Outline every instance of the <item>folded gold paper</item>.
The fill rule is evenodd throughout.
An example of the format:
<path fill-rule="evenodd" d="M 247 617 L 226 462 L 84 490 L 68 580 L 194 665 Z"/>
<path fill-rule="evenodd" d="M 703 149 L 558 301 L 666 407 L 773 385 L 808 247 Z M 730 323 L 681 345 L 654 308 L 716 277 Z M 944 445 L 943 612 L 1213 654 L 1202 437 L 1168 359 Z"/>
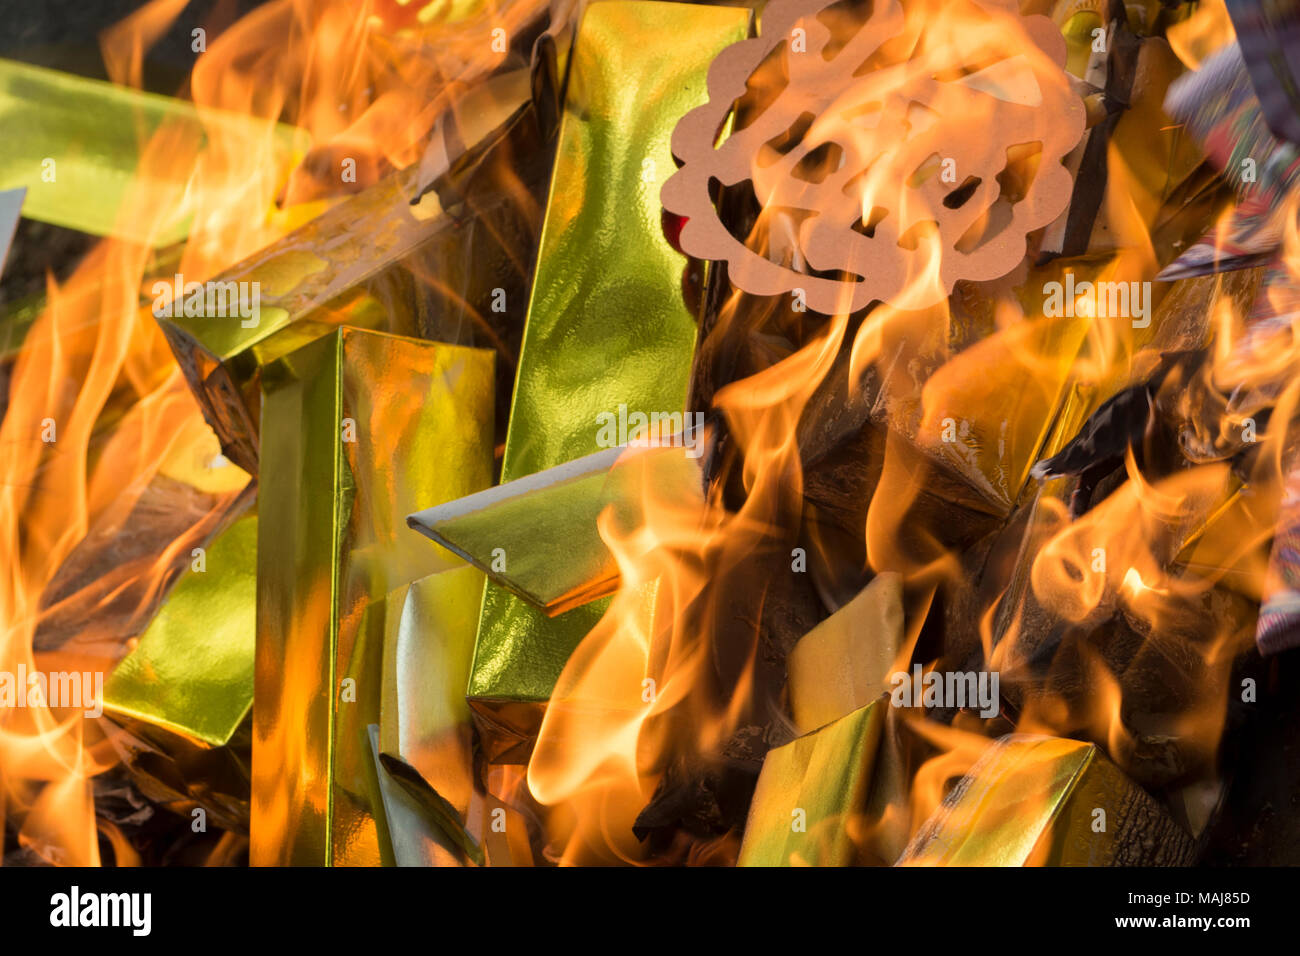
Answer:
<path fill-rule="evenodd" d="M 205 414 L 231 460 L 255 474 L 258 464 L 259 373 L 269 363 L 341 325 L 446 339 L 456 334 L 465 310 L 475 315 L 489 312 L 496 288 L 512 289 L 508 265 L 514 246 L 527 247 L 528 228 L 513 205 L 503 203 L 481 210 L 466 208 L 457 190 L 475 182 L 484 156 L 492 157 L 494 149 L 536 141 L 532 112 L 524 111 L 496 132 L 477 128 L 483 140 L 417 201 L 419 169 L 410 167 L 349 198 L 206 283 L 200 296 L 187 276 L 156 285 L 154 311 Z M 423 275 L 417 287 L 399 265 L 424 248 L 427 261 L 410 261 L 410 269 Z M 423 295 L 425 289 L 453 315 L 429 316 Z M 472 229 L 480 217 L 489 221 L 489 228 Z M 478 277 L 471 287 L 461 280 L 466 275 Z M 444 208 L 443 196 L 456 206 Z"/>
<path fill-rule="evenodd" d="M 409 534 L 403 518 L 417 506 L 471 494 L 490 483 L 494 355 L 490 352 L 342 328 L 272 363 L 264 372 L 262 451 L 266 467 L 260 482 L 251 857 L 253 864 L 371 864 L 380 862 L 379 839 L 372 811 L 377 790 L 367 727 L 380 723 L 384 640 L 395 591 L 431 574 L 459 566 L 457 558 Z"/>
<path fill-rule="evenodd" d="M 1234 480 L 1223 502 L 1185 539 L 1176 559 L 1190 574 L 1213 581 L 1256 602 L 1263 599 L 1262 589 L 1267 577 L 1270 543 L 1277 519 L 1276 500 L 1255 492 L 1250 486 L 1239 486 Z"/>
<path fill-rule="evenodd" d="M 410 516 L 409 525 L 469 561 L 496 583 L 553 616 L 614 592 L 619 580 L 617 564 L 598 533 L 597 519 L 607 507 L 618 526 L 630 530 L 640 525 L 644 501 L 702 499 L 702 478 L 698 467 L 681 447 L 612 448 Z M 556 560 L 554 543 L 565 541 L 564 560 Z"/>
<path fill-rule="evenodd" d="M 209 136 L 221 137 L 226 144 L 268 142 L 284 176 L 311 144 L 306 131 L 245 116 L 206 109 L 200 114 L 192 103 L 9 60 L 0 60 L 0 129 L 4 129 L 5 147 L 0 153 L 0 191 L 25 186 L 30 190 L 24 216 L 83 232 L 161 246 L 184 240 L 189 228 L 185 198 L 191 167 L 179 163 L 170 179 L 157 171 L 147 179 L 139 175 L 144 148 L 152 135 L 165 127 L 178 141 L 193 144 L 197 154 Z M 149 209 L 150 216 L 122 215 L 128 196 L 136 208 Z M 174 209 L 171 219 L 155 221 L 152 216 Z"/>
<path fill-rule="evenodd" d="M 918 396 L 921 413 L 918 425 L 900 428 L 933 458 L 967 481 L 984 499 L 990 512 L 1005 515 L 1019 497 L 1070 389 L 1072 368 L 1092 320 L 1081 315 L 1043 316 L 1029 313 L 1029 318 L 1002 329 L 955 354 L 927 379 Z M 1005 388 L 1005 381 L 1019 381 L 1019 388 Z"/>
<path fill-rule="evenodd" d="M 103 703 L 107 736 L 141 793 L 186 819 L 200 809 L 207 824 L 240 833 L 248 831 L 255 616 L 256 515 L 247 512 L 256 492 L 245 473 L 232 464 L 200 466 L 189 448 L 169 456 L 159 475 L 198 489 L 227 495 L 214 534 L 184 555 L 186 564 L 130 653 L 117 664 L 104 686 Z M 205 460 L 218 453 L 214 436 Z"/>
<path fill-rule="evenodd" d="M 748 35 L 752 13 L 743 9 L 630 0 L 608 0 L 586 8 L 571 52 L 567 90 L 515 388 L 500 480 L 506 483 L 599 451 L 600 417 L 628 410 L 643 415 L 680 413 L 684 406 L 696 328 L 681 291 L 685 259 L 671 248 L 662 231 L 659 189 L 674 168 L 668 141 L 679 117 L 706 100 L 706 73 L 717 52 Z M 603 601 L 578 607 L 553 619 L 495 583 L 485 589 L 469 695 L 492 759 L 524 760 L 554 683 L 571 651 L 605 611 Z M 672 37 L 672 43 L 648 42 L 650 37 Z"/>
<path fill-rule="evenodd" d="M 1067 739 L 1012 734 L 993 743 L 915 836 L 897 865 L 964 866 L 1119 866 L 1186 865 L 1191 858 L 1192 842 L 1157 801 L 1129 779 L 1091 743 Z"/>
<path fill-rule="evenodd" d="M 746 824 L 738 866 L 845 866 L 853 862 L 855 851 L 850 823 L 865 812 L 884 721 L 885 699 L 871 703 L 781 747 L 771 749 L 764 760 Z"/>
<path fill-rule="evenodd" d="M 175 277 L 171 290 L 157 285 L 154 311 L 207 419 L 217 433 L 228 457 L 253 474 L 258 469 L 258 429 L 259 373 L 266 364 L 341 325 L 414 333 L 414 323 L 397 314 L 393 319 L 363 284 L 409 252 L 437 228 L 440 208 L 434 195 L 411 207 L 414 172 L 396 174 L 346 200 L 212 280 L 203 287 L 204 294 L 187 309 L 193 288 L 185 277 Z M 227 289 L 225 303 L 207 301 L 207 289 Z"/>
<path fill-rule="evenodd" d="M 133 650 L 116 668 L 104 687 L 104 712 L 124 721 L 139 721 L 177 734 L 201 746 L 218 747 L 227 744 L 252 708 L 256 601 L 257 517 L 254 513 L 238 519 L 192 560 L 190 569 L 178 579 L 166 601 Z"/>
<path fill-rule="evenodd" d="M 887 682 L 903 642 L 902 575 L 891 572 L 881 573 L 853 599 L 802 637 L 787 658 L 789 701 L 796 726 L 806 734 L 868 704 L 887 690 Z"/>

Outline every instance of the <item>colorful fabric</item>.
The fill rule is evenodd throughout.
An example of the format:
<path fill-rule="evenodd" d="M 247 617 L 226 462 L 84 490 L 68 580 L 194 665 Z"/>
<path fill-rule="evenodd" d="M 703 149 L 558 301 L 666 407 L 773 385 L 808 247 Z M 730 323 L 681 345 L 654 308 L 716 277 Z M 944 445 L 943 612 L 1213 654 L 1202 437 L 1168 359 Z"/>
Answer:
<path fill-rule="evenodd" d="M 1286 222 L 1286 196 L 1300 181 L 1300 146 L 1278 139 L 1269 128 L 1246 69 L 1241 49 L 1235 43 L 1211 57 L 1195 73 L 1190 73 L 1171 84 L 1165 103 L 1166 113 L 1185 124 L 1189 133 L 1200 142 L 1210 162 L 1223 172 L 1240 197 L 1239 206 L 1224 220 L 1156 276 L 1165 281 L 1259 265 L 1267 261 L 1281 244 Z"/>
<path fill-rule="evenodd" d="M 1283 240 L 1285 221 L 1282 207 L 1270 208 L 1253 199 L 1240 204 L 1222 221 L 1157 274 L 1157 281 L 1169 281 L 1259 266 L 1271 260 Z"/>
<path fill-rule="evenodd" d="M 1300 144 L 1300 0 L 1227 0 L 1227 8 L 1255 91 L 1260 101 L 1264 118 L 1275 136 Z"/>

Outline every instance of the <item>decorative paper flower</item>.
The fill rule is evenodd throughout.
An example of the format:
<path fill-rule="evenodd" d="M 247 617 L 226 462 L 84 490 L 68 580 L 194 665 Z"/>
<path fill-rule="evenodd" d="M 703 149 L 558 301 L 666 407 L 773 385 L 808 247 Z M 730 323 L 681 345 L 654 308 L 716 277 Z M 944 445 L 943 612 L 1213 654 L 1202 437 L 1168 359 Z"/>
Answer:
<path fill-rule="evenodd" d="M 682 165 L 661 190 L 664 207 L 688 220 L 680 237 L 683 251 L 698 258 L 727 261 L 732 284 L 755 295 L 798 294 L 814 310 L 825 313 L 855 311 L 879 299 L 904 308 L 924 308 L 943 300 L 958 279 L 989 280 L 1009 273 L 1025 255 L 1027 234 L 1055 220 L 1068 203 L 1072 177 L 1060 161 L 1082 135 L 1086 111 L 1063 72 L 1066 45 L 1048 17 L 1020 17 L 1015 3 L 1004 0 L 880 0 L 869 8 L 816 0 L 776 0 L 764 11 L 762 36 L 733 45 L 715 59 L 708 76 L 709 102 L 684 116 L 674 131 L 672 150 Z M 728 187 L 748 181 L 763 211 L 751 236 L 737 237 L 722 223 L 710 195 L 715 180 Z M 734 131 L 715 149 L 714 142 L 730 110 L 744 96 Z"/>

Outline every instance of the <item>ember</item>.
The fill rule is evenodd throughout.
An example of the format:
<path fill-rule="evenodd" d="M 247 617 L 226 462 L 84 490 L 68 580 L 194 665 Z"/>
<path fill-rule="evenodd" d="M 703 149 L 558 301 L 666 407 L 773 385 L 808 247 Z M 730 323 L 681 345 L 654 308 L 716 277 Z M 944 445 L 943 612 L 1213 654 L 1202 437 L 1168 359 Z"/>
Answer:
<path fill-rule="evenodd" d="M 1293 819 L 1261 810 L 1259 792 L 1300 788 L 1296 770 L 1275 759 L 1300 729 L 1300 519 L 1300 227 L 1300 110 L 1279 92 L 1300 80 L 1300 6 L 1216 0 L 1148 5 L 1000 0 L 772 0 L 768 4 L 598 0 L 248 2 L 208 15 L 176 0 L 150 0 L 100 34 L 103 64 L 0 61 L 0 124 L 19 132 L 0 169 L 0 818 L 6 864 L 1100 866 L 1300 862 Z M 150 904 L 72 889 L 57 925 L 150 925 Z M 1173 905 L 1154 891 L 1129 903 Z"/>

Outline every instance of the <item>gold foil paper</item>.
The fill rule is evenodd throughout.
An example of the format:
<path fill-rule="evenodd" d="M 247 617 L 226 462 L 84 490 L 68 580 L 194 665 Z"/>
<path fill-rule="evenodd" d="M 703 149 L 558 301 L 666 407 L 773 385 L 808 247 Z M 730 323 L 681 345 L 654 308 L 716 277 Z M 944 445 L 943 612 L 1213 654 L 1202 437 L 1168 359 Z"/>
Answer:
<path fill-rule="evenodd" d="M 643 414 L 680 412 L 684 406 L 696 329 L 681 291 L 685 259 L 663 237 L 659 190 L 674 166 L 668 142 L 677 119 L 706 99 L 706 73 L 717 52 L 748 35 L 751 13 L 743 9 L 628 0 L 609 0 L 587 7 L 571 53 L 565 103 L 516 382 L 501 476 L 505 483 L 598 451 L 599 414 L 618 414 L 620 404 Z M 542 708 L 569 654 L 604 612 L 604 601 L 581 606 L 553 619 L 501 587 L 490 583 L 485 591 L 469 694 L 492 758 L 522 760 L 539 723 Z"/>
<path fill-rule="evenodd" d="M 1042 317 L 1033 316 L 1000 330 L 951 357 L 927 379 L 918 396 L 922 412 L 914 439 L 927 453 L 967 481 L 982 495 L 993 513 L 1007 514 L 1022 491 L 1070 389 L 1072 368 L 1093 319 L 1083 316 Z M 1020 383 L 1016 388 L 1005 387 L 1008 380 Z M 903 434 L 914 434 L 904 427 Z"/>
<path fill-rule="evenodd" d="M 260 483 L 251 855 L 254 865 L 380 863 L 379 837 L 372 811 L 377 786 L 367 727 L 380 721 L 384 640 L 394 592 L 419 579 L 459 565 L 458 559 L 407 532 L 403 519 L 414 507 L 471 494 L 490 483 L 494 355 L 490 353 L 343 327 L 273 363 L 264 372 L 262 451 L 266 467 Z"/>
<path fill-rule="evenodd" d="M 897 865 L 964 866 L 1045 866 L 1185 865 L 1191 857 L 1192 840 L 1151 796 L 1130 780 L 1091 743 L 1059 738 L 1011 735 L 994 742 L 917 833 Z"/>
<path fill-rule="evenodd" d="M 888 679 L 903 641 L 902 576 L 887 571 L 879 575 L 853 599 L 802 637 L 787 657 L 789 701 L 796 726 L 806 734 L 868 704 L 886 690 Z"/>
<path fill-rule="evenodd" d="M 738 866 L 843 866 L 852 863 L 855 851 L 849 828 L 850 820 L 864 814 L 884 722 L 885 700 L 878 700 L 815 731 L 767 752 L 748 816 Z"/>
<path fill-rule="evenodd" d="M 173 179 L 156 173 L 147 179 L 138 175 L 145 146 L 155 133 L 165 128 L 175 141 L 195 149 L 196 162 L 209 137 L 221 138 L 226 145 L 268 142 L 285 175 L 306 151 L 311 139 L 304 130 L 206 108 L 201 115 L 192 103 L 13 61 L 0 60 L 0 129 L 4 130 L 5 149 L 0 150 L 0 191 L 25 186 L 30 192 L 24 216 L 83 232 L 161 246 L 184 240 L 189 228 L 185 198 L 191 167 L 177 162 Z M 130 208 L 149 209 L 149 216 L 121 215 L 125 202 Z M 167 210 L 176 211 L 168 220 L 152 218 Z"/>
<path fill-rule="evenodd" d="M 702 498 L 702 477 L 694 460 L 675 447 L 612 448 L 411 516 L 410 525 L 484 571 L 491 580 L 551 615 L 558 614 L 612 593 L 618 587 L 618 566 L 598 533 L 597 520 L 607 507 L 618 526 L 630 529 L 642 524 L 643 501 Z M 554 542 L 565 541 L 564 560 L 556 560 Z"/>
<path fill-rule="evenodd" d="M 1277 523 L 1276 500 L 1254 493 L 1249 486 L 1240 486 L 1232 480 L 1226 498 L 1185 540 L 1175 560 L 1194 575 L 1217 582 L 1219 586 L 1229 588 L 1255 602 L 1263 600 L 1263 585 L 1266 580 L 1271 537 Z"/>
<path fill-rule="evenodd" d="M 390 322 L 388 313 L 362 285 L 412 250 L 438 228 L 440 208 L 436 195 L 428 196 L 414 207 L 409 204 L 415 178 L 413 171 L 396 174 L 346 200 L 212 280 L 239 290 L 251 290 L 256 282 L 258 307 L 253 315 L 166 315 L 158 319 L 207 419 L 221 439 L 226 455 L 253 474 L 258 469 L 258 380 L 261 367 L 320 336 L 339 324 L 413 333 L 414 322 Z M 173 311 L 184 311 L 182 297 L 172 295 Z"/>
<path fill-rule="evenodd" d="M 256 592 L 257 516 L 245 515 L 216 537 L 176 582 L 168 599 L 141 637 L 137 646 L 116 668 L 104 686 L 104 712 L 127 721 L 137 720 L 179 735 L 201 746 L 225 746 L 251 710 L 253 699 Z"/>
<path fill-rule="evenodd" d="M 420 175 L 416 166 L 404 170 L 347 199 L 211 280 L 225 288 L 258 292 L 256 315 L 162 315 L 158 319 L 209 423 L 216 429 L 228 457 L 252 473 L 258 470 L 259 372 L 265 365 L 341 325 L 440 339 L 465 338 L 466 318 L 489 313 L 495 289 L 522 290 L 511 274 L 521 269 L 511 258 L 532 245 L 530 229 L 512 196 L 489 202 L 480 192 L 505 193 L 491 175 L 506 147 L 540 149 L 530 110 L 522 112 L 492 135 L 482 122 L 468 131 L 484 138 L 414 204 Z M 404 263 L 425 278 L 414 280 L 397 266 Z"/>

